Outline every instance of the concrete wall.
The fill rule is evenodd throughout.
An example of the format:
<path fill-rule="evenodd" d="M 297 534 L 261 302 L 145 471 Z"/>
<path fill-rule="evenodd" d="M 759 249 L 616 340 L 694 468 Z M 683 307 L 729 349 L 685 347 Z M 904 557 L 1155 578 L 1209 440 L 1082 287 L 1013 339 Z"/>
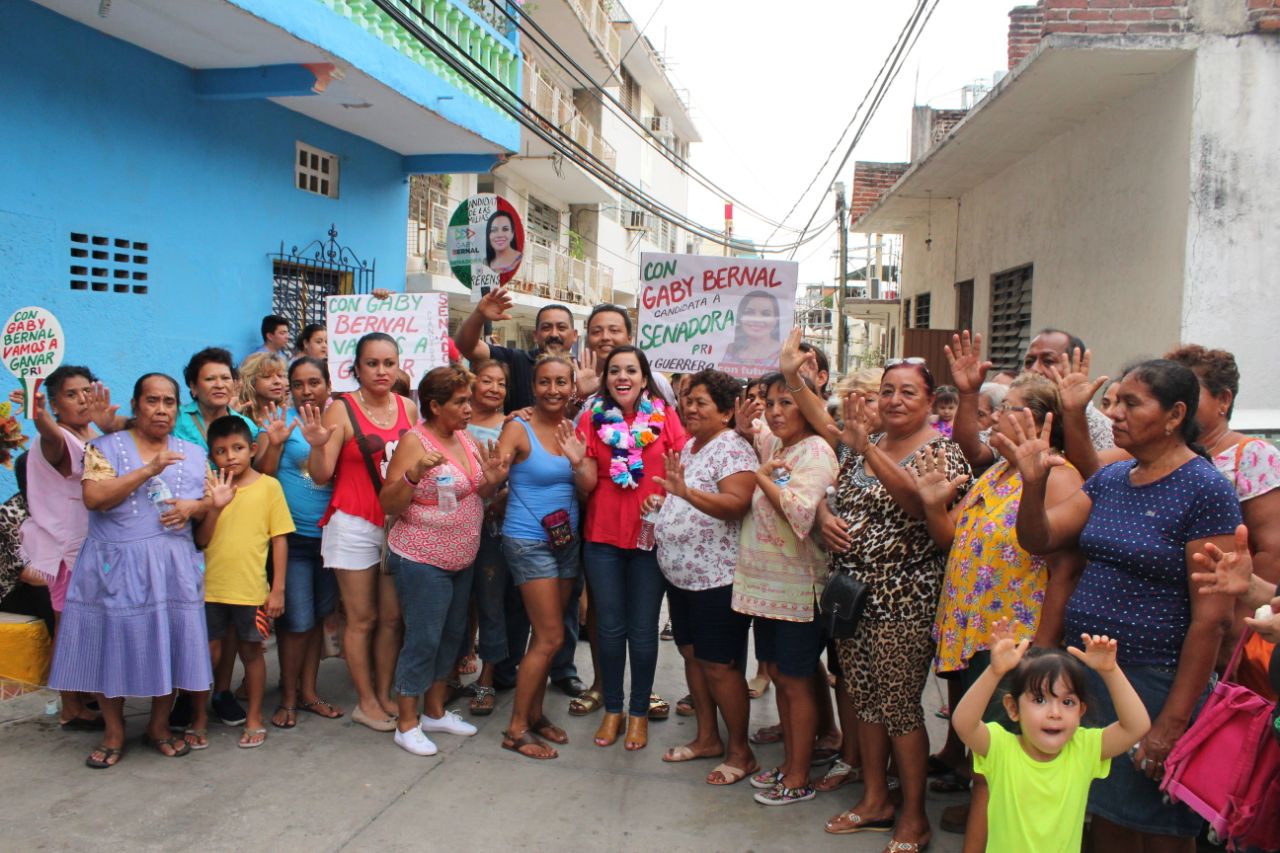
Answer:
<path fill-rule="evenodd" d="M 1185 240 L 1186 268 L 1181 333 L 1184 340 L 1234 351 L 1242 374 L 1240 405 L 1245 409 L 1274 408 L 1280 395 L 1280 376 L 1275 369 L 1274 337 L 1277 317 L 1277 272 L 1280 268 L 1280 194 L 1276 184 L 1277 148 L 1280 132 L 1280 42 L 1274 37 L 1245 36 L 1237 38 L 1205 37 L 1197 55 L 1194 80 L 1195 110 L 1191 125 L 1190 204 Z"/>
<path fill-rule="evenodd" d="M 1111 372 L 1133 356 L 1160 352 L 1177 340 L 1180 329 L 1184 254 L 1187 224 L 1188 168 L 1194 63 L 1189 60 L 1099 115 L 1066 132 L 957 200 L 933 199 L 932 251 L 925 251 L 923 223 L 904 235 L 903 298 L 928 289 L 932 294 L 932 327 L 949 328 L 955 320 L 954 282 L 974 279 L 974 321 L 979 331 L 989 332 L 991 275 L 1033 262 L 1033 326 L 1057 325 L 1080 333 L 1094 350 L 1099 368 Z"/>
<path fill-rule="evenodd" d="M 191 70 L 85 27 L 28 2 L 10 2 L 0 32 L 0 151 L 0 255 L 7 270 L 0 315 L 26 304 L 44 305 L 58 316 L 69 340 L 65 363 L 88 364 L 110 384 L 117 400 L 126 400 L 135 378 L 148 369 L 178 374 L 191 353 L 205 345 L 225 345 L 239 358 L 260 343 L 257 324 L 272 304 L 272 252 L 319 238 L 335 223 L 340 241 L 377 266 L 377 284 L 400 290 L 405 273 L 405 220 L 408 186 L 399 155 L 265 101 L 200 101 L 193 96 Z M 148 243 L 146 295 L 71 290 L 70 232 L 123 237 Z M 333 200 L 295 189 L 293 170 L 296 139 L 340 155 L 340 199 Z"/>

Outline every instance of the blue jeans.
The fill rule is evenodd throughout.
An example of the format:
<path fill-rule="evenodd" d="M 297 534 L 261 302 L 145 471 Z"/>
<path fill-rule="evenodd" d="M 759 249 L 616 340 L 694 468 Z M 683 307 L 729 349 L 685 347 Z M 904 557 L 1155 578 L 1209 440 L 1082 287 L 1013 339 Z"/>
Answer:
<path fill-rule="evenodd" d="M 388 569 L 393 576 L 403 615 L 404 637 L 394 676 L 394 688 L 400 696 L 415 696 L 423 693 L 435 682 L 447 679 L 457 659 L 457 651 L 465 632 L 473 569 L 469 567 L 460 571 L 447 571 L 431 565 L 414 562 L 391 551 L 388 555 Z"/>
<path fill-rule="evenodd" d="M 333 570 L 324 567 L 320 550 L 321 538 L 287 534 L 288 555 L 285 594 L 285 611 L 277 622 L 277 630 L 289 633 L 305 633 L 334 611 L 338 600 L 338 585 Z"/>
<path fill-rule="evenodd" d="M 479 549 L 473 569 L 473 599 L 476 605 L 478 626 L 478 655 L 484 663 L 497 663 L 508 656 L 505 609 L 505 596 L 509 575 L 505 558 L 502 552 L 502 536 L 492 536 L 486 528 L 482 531 Z M 468 653 L 469 649 L 464 648 L 458 657 Z M 464 636 L 463 643 L 465 648 L 468 637 Z"/>
<path fill-rule="evenodd" d="M 629 651 L 631 668 L 631 686 L 628 713 L 633 716 L 647 716 L 658 656 L 658 620 L 666 582 L 659 568 L 655 551 L 624 549 L 602 543 L 586 542 L 584 554 L 586 570 L 597 612 L 597 630 L 602 681 L 606 712 L 622 713 L 624 701 L 623 677 Z"/>

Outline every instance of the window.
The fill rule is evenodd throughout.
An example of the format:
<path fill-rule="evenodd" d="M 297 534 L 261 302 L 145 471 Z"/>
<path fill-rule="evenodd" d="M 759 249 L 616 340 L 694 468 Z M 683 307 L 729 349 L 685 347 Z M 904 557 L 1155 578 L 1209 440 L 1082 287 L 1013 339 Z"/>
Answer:
<path fill-rule="evenodd" d="M 915 299 L 915 304 L 913 328 L 924 329 L 930 328 L 931 294 L 919 294 Z"/>
<path fill-rule="evenodd" d="M 297 141 L 296 146 L 295 173 L 296 186 L 301 190 L 333 199 L 338 199 L 338 156 Z"/>
<path fill-rule="evenodd" d="M 972 330 L 973 314 L 973 294 L 974 282 L 973 279 L 956 283 L 955 287 L 956 293 L 956 321 L 955 329 L 960 330 Z"/>
<path fill-rule="evenodd" d="M 557 209 L 529 195 L 526 220 L 526 229 L 530 240 L 545 246 L 554 247 L 559 245 L 560 237 L 560 214 Z"/>
<path fill-rule="evenodd" d="M 904 328 L 912 328 L 913 324 L 912 301 L 909 297 L 902 300 L 903 322 Z"/>
<path fill-rule="evenodd" d="M 992 277 L 989 357 L 996 369 L 1015 375 L 1020 371 L 1021 357 L 1029 345 L 1031 316 L 1033 265 L 1029 265 L 996 274 Z"/>
<path fill-rule="evenodd" d="M 620 100 L 623 107 L 633 116 L 637 114 L 640 98 L 640 89 L 638 84 L 624 66 L 619 74 L 621 84 L 620 91 Z"/>
<path fill-rule="evenodd" d="M 113 237 L 85 232 L 72 232 L 69 236 L 69 285 L 71 290 L 103 293 L 144 294 L 148 292 L 148 243 L 121 237 Z"/>

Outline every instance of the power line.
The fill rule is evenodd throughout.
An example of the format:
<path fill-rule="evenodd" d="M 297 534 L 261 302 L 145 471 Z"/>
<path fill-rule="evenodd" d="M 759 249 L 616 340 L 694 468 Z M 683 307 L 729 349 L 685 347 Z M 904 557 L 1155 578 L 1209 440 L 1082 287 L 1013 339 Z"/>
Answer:
<path fill-rule="evenodd" d="M 601 87 L 606 84 L 615 76 L 620 72 L 626 59 L 635 47 L 644 36 L 644 32 L 653 21 L 666 0 L 659 0 L 646 22 L 642 27 L 638 29 L 636 37 L 620 59 L 617 65 L 610 73 L 601 84 Z"/>

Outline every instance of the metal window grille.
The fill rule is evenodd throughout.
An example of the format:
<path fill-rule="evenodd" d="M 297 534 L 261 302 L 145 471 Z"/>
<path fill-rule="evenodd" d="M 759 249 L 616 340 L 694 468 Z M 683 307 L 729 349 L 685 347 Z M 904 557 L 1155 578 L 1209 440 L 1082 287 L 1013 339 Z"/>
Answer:
<path fill-rule="evenodd" d="M 1031 320 L 1033 265 L 1027 265 L 997 274 L 992 277 L 989 347 L 989 357 L 996 369 L 1015 374 L 1019 371 L 1022 356 L 1029 345 Z"/>
<path fill-rule="evenodd" d="M 373 289 L 376 261 L 364 262 L 350 249 L 338 243 L 336 226 L 328 230 L 328 240 L 316 240 L 302 248 L 294 246 L 286 253 L 283 241 L 279 252 L 271 255 L 273 280 L 273 312 L 289 321 L 291 328 L 300 329 L 309 323 L 325 323 L 325 297 L 331 295 L 368 293 Z"/>
<path fill-rule="evenodd" d="M 919 294 L 915 300 L 914 319 L 913 328 L 924 329 L 930 328 L 931 294 Z"/>
<path fill-rule="evenodd" d="M 526 229 L 530 239 L 545 246 L 553 247 L 559 245 L 560 235 L 560 213 L 550 205 L 529 195 L 526 222 Z"/>

